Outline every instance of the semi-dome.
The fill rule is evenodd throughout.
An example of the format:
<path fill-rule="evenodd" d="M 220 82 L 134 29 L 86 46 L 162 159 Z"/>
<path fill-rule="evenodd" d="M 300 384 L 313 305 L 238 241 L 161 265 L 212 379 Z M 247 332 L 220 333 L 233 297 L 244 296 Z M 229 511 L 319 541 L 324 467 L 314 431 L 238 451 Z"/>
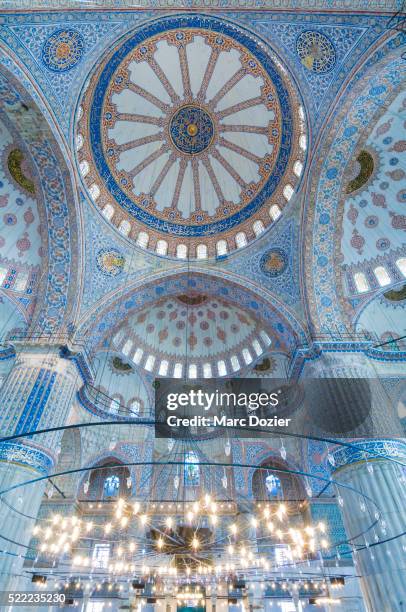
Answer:
<path fill-rule="evenodd" d="M 271 332 L 267 331 L 262 324 L 250 314 L 234 303 L 197 293 L 192 293 L 159 299 L 153 306 L 145 307 L 130 317 L 117 331 L 113 339 L 114 347 L 134 364 L 158 375 L 167 376 L 197 378 L 208 378 L 232 374 L 245 368 L 256 360 L 268 350 L 272 342 Z"/>

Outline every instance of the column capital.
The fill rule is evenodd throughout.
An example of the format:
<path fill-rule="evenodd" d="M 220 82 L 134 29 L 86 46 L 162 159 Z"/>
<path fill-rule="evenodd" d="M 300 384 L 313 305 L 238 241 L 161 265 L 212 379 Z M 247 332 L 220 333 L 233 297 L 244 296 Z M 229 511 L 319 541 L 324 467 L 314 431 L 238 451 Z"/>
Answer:
<path fill-rule="evenodd" d="M 46 342 L 28 338 L 23 340 L 15 340 L 11 343 L 7 343 L 3 348 L 0 347 L 0 359 L 9 359 L 16 356 L 16 364 L 21 366 L 24 362 L 27 366 L 40 366 L 62 371 L 66 369 L 66 360 L 70 361 L 74 363 L 83 381 L 92 383 L 94 380 L 94 373 L 89 354 L 87 352 L 85 347 L 81 345 L 67 343 L 62 345 L 57 343 Z"/>
<path fill-rule="evenodd" d="M 53 453 L 44 451 L 44 449 L 36 447 L 15 441 L 0 442 L 0 462 L 6 462 L 27 468 L 45 475 L 49 474 L 55 463 L 55 457 Z"/>
<path fill-rule="evenodd" d="M 361 464 L 378 460 L 391 459 L 406 460 L 406 442 L 401 439 L 369 439 L 352 441 L 350 446 L 341 446 L 332 451 L 334 457 L 335 463 L 334 471 L 336 471 L 350 465 Z"/>

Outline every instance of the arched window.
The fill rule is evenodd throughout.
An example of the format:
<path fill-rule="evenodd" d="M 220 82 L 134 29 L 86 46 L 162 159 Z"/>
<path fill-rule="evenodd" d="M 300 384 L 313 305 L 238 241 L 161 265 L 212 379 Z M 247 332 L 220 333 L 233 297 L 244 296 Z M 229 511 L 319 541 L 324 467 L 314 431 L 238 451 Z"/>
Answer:
<path fill-rule="evenodd" d="M 167 254 L 168 248 L 168 243 L 164 240 L 158 240 L 156 244 L 156 253 L 160 255 L 164 256 Z"/>
<path fill-rule="evenodd" d="M 155 356 L 149 354 L 145 362 L 144 368 L 148 371 L 152 371 L 155 363 Z"/>
<path fill-rule="evenodd" d="M 261 330 L 260 332 L 260 336 L 262 340 L 267 346 L 271 344 L 271 339 L 265 330 Z"/>
<path fill-rule="evenodd" d="M 3 284 L 3 283 L 7 276 L 8 272 L 8 268 L 1 266 L 0 267 L 0 285 Z"/>
<path fill-rule="evenodd" d="M 138 347 L 135 352 L 133 358 L 133 362 L 137 365 L 139 364 L 142 358 L 144 352 L 143 349 L 142 349 Z"/>
<path fill-rule="evenodd" d="M 94 201 L 96 201 L 100 195 L 100 190 L 97 184 L 95 183 L 93 183 L 89 189 L 89 193 L 91 197 Z"/>
<path fill-rule="evenodd" d="M 301 149 L 305 151 L 307 148 L 307 139 L 305 134 L 302 134 L 299 139 L 299 145 Z"/>
<path fill-rule="evenodd" d="M 211 378 L 212 376 L 212 368 L 210 363 L 204 363 L 203 366 L 203 377 L 206 378 Z"/>
<path fill-rule="evenodd" d="M 140 415 L 141 405 L 140 401 L 137 399 L 136 399 L 132 401 L 130 407 L 130 412 L 132 416 L 138 416 Z"/>
<path fill-rule="evenodd" d="M 199 459 L 194 451 L 189 451 L 185 453 L 184 466 L 184 481 L 186 486 L 199 486 L 200 480 L 200 474 Z"/>
<path fill-rule="evenodd" d="M 110 475 L 104 480 L 103 489 L 104 497 L 117 497 L 119 493 L 120 485 L 120 478 L 116 475 Z"/>
<path fill-rule="evenodd" d="M 182 376 L 183 367 L 181 363 L 177 362 L 174 366 L 173 375 L 174 378 L 181 378 Z"/>
<path fill-rule="evenodd" d="M 293 167 L 293 170 L 296 176 L 299 177 L 301 176 L 303 169 L 303 164 L 300 160 L 296 160 Z"/>
<path fill-rule="evenodd" d="M 159 372 L 158 372 L 160 376 L 166 376 L 168 372 L 169 364 L 170 363 L 166 360 L 162 360 L 159 368 Z"/>
<path fill-rule="evenodd" d="M 241 248 L 247 245 L 247 238 L 245 233 L 243 232 L 238 232 L 235 237 L 235 241 L 236 245 L 237 248 Z"/>
<path fill-rule="evenodd" d="M 25 291 L 25 290 L 27 286 L 29 275 L 27 272 L 19 272 L 14 283 L 13 289 L 16 291 L 21 291 L 19 292 Z"/>
<path fill-rule="evenodd" d="M 396 259 L 396 264 L 402 274 L 406 277 L 406 258 L 401 258 L 397 260 Z"/>
<path fill-rule="evenodd" d="M 240 363 L 238 358 L 237 355 L 232 355 L 230 360 L 231 362 L 232 370 L 235 372 L 239 370 L 240 368 Z"/>
<path fill-rule="evenodd" d="M 131 339 L 128 339 L 123 346 L 121 350 L 122 350 L 122 353 L 126 356 L 128 356 L 133 345 L 133 343 Z"/>
<path fill-rule="evenodd" d="M 261 346 L 257 339 L 254 339 L 252 343 L 253 348 L 257 356 L 261 355 L 261 354 L 263 351 Z"/>
<path fill-rule="evenodd" d="M 219 360 L 217 363 L 217 368 L 219 376 L 226 376 L 227 374 L 227 368 L 224 360 Z"/>
<path fill-rule="evenodd" d="M 176 253 L 177 258 L 184 259 L 187 257 L 187 246 L 183 244 L 180 244 L 177 246 Z"/>
<path fill-rule="evenodd" d="M 369 287 L 365 274 L 361 272 L 358 272 L 354 274 L 354 281 L 358 292 L 360 293 L 365 292 L 369 290 Z"/>
<path fill-rule="evenodd" d="M 226 255 L 228 250 L 227 246 L 227 242 L 224 240 L 219 240 L 216 245 L 216 248 L 217 256 L 222 256 Z"/>
<path fill-rule="evenodd" d="M 263 232 L 265 228 L 263 222 L 260 220 L 256 220 L 253 224 L 253 230 L 256 236 L 258 236 Z"/>
<path fill-rule="evenodd" d="M 80 134 L 78 134 L 76 140 L 76 150 L 78 151 L 83 147 L 84 141 L 83 136 Z"/>
<path fill-rule="evenodd" d="M 103 215 L 108 221 L 109 219 L 110 221 L 114 214 L 114 207 L 110 204 L 106 204 L 103 209 L 102 212 Z"/>
<path fill-rule="evenodd" d="M 125 331 L 122 327 L 115 335 L 113 338 L 115 344 L 118 345 L 124 339 Z"/>
<path fill-rule="evenodd" d="M 207 247 L 205 244 L 198 244 L 196 250 L 196 254 L 198 259 L 203 259 L 207 258 L 208 254 Z"/>
<path fill-rule="evenodd" d="M 137 237 L 136 242 L 137 245 L 143 248 L 146 248 L 148 245 L 149 240 L 149 236 L 146 232 L 140 231 Z"/>
<path fill-rule="evenodd" d="M 193 379 L 197 378 L 197 365 L 195 364 L 190 364 L 189 367 L 188 377 L 191 379 Z"/>
<path fill-rule="evenodd" d="M 273 221 L 275 221 L 280 217 L 281 213 L 281 211 L 278 205 L 274 204 L 270 207 L 269 211 L 270 217 L 271 217 Z"/>
<path fill-rule="evenodd" d="M 82 176 L 83 177 L 85 177 L 88 173 L 90 169 L 88 162 L 85 160 L 79 164 L 79 169 Z"/>
<path fill-rule="evenodd" d="M 110 403 L 110 413 L 113 414 L 118 414 L 120 408 L 120 404 L 119 400 L 115 399 L 112 399 Z"/>
<path fill-rule="evenodd" d="M 293 185 L 288 184 L 284 187 L 283 192 L 283 194 L 286 200 L 289 201 L 293 195 L 294 194 L 294 190 L 292 186 Z"/>
<path fill-rule="evenodd" d="M 131 228 L 131 224 L 126 220 L 122 220 L 118 228 L 120 233 L 125 236 L 129 236 L 128 235 L 130 232 Z"/>
<path fill-rule="evenodd" d="M 377 279 L 380 286 L 382 287 L 387 285 L 390 284 L 391 280 L 389 275 L 386 269 L 382 266 L 379 266 L 374 269 L 374 273 Z"/>
<path fill-rule="evenodd" d="M 272 473 L 266 476 L 265 481 L 265 485 L 268 493 L 270 497 L 277 497 L 279 493 L 283 492 L 282 491 L 281 482 L 279 478 Z"/>
<path fill-rule="evenodd" d="M 245 362 L 247 365 L 252 362 L 253 359 L 251 354 L 248 348 L 243 348 L 242 353 L 243 358 Z"/>

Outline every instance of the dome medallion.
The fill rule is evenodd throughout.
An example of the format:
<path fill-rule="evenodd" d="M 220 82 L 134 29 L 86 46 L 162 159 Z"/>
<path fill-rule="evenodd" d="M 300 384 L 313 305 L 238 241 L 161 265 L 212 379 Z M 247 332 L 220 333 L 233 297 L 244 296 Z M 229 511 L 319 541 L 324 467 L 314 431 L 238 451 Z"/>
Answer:
<path fill-rule="evenodd" d="M 261 42 L 238 26 L 207 16 L 185 15 L 180 18 L 168 17 L 151 22 L 120 41 L 94 72 L 82 97 L 76 137 L 78 166 L 90 197 L 110 222 L 139 246 L 154 250 L 160 255 L 200 258 L 222 255 L 247 244 L 276 220 L 296 189 L 302 173 L 306 154 L 305 116 L 297 93 L 278 57 Z"/>
<path fill-rule="evenodd" d="M 201 153 L 209 147 L 213 139 L 214 133 L 214 124 L 208 112 L 197 106 L 187 105 L 177 110 L 171 120 L 169 126 L 170 135 L 173 144 L 180 152 L 195 155 Z"/>

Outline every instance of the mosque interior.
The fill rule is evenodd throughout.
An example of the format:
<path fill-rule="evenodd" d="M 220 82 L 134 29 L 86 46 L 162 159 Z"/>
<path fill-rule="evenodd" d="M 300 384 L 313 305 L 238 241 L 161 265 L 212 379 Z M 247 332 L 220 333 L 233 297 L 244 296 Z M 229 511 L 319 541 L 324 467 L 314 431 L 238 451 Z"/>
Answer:
<path fill-rule="evenodd" d="M 406 603 L 406 10 L 399 0 L 1 0 L 0 13 L 0 608 L 49 610 L 167 612 L 405 612 Z M 264 419 L 250 430 L 237 423 L 217 427 L 188 424 L 168 430 L 158 427 L 165 390 L 189 393 L 197 389 L 276 390 L 281 399 L 271 415 L 292 422 L 292 429 L 269 428 Z"/>

